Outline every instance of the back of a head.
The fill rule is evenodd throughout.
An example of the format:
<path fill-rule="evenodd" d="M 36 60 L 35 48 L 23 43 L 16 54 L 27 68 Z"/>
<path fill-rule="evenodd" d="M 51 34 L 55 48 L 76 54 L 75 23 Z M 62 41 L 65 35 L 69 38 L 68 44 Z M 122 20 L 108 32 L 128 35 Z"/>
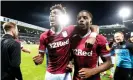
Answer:
<path fill-rule="evenodd" d="M 12 28 L 16 28 L 16 24 L 12 22 L 7 22 L 3 24 L 3 28 L 5 32 L 7 32 L 11 30 Z"/>

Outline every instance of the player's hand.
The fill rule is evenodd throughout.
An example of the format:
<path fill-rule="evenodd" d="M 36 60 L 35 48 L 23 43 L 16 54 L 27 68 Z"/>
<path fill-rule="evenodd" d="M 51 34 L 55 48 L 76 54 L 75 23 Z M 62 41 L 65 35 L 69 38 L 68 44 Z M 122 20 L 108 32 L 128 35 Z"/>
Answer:
<path fill-rule="evenodd" d="M 86 40 L 85 45 L 85 47 L 88 48 L 92 48 L 94 43 L 95 43 L 96 39 L 95 37 L 90 37 Z"/>
<path fill-rule="evenodd" d="M 34 61 L 36 65 L 41 64 L 42 64 L 44 59 L 44 55 L 40 54 L 36 55 L 38 56 L 33 57 L 33 61 Z"/>
<path fill-rule="evenodd" d="M 93 74 L 94 76 L 94 69 L 85 68 L 81 68 L 83 69 L 79 70 L 79 76 L 83 79 L 91 77 Z"/>
<path fill-rule="evenodd" d="M 68 64 L 66 69 L 70 72 L 72 72 L 73 67 L 74 67 L 71 61 L 70 60 L 69 64 Z"/>

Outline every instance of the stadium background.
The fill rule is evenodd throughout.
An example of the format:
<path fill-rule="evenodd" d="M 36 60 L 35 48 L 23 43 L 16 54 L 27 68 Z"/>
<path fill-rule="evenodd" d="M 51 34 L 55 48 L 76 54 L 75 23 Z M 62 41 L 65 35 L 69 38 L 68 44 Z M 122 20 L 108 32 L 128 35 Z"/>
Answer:
<path fill-rule="evenodd" d="M 17 23 L 19 32 L 19 38 L 21 42 L 24 46 L 24 47 L 29 49 L 31 50 L 31 54 L 29 54 L 22 52 L 21 68 L 24 80 L 44 80 L 44 76 L 46 69 L 46 57 L 44 60 L 43 64 L 41 65 L 36 66 L 33 61 L 33 59 L 32 61 L 33 56 L 37 55 L 38 51 L 39 37 L 41 33 L 47 31 L 48 29 L 37 26 L 30 24 L 26 23 L 16 20 L 9 18 L 1 16 L 0 15 L 1 27 L 1 36 L 5 35 L 4 34 L 3 27 L 2 29 L 2 24 L 5 22 L 13 22 Z M 130 35 L 133 30 L 133 23 L 132 21 L 128 21 L 130 22 L 124 23 L 124 25 L 120 24 L 104 25 L 99 25 L 100 29 L 100 34 L 101 34 L 107 37 L 107 41 L 108 40 L 113 37 L 113 34 L 118 31 L 122 31 L 125 35 L 127 41 L 130 36 Z M 112 80 L 110 79 L 109 79 L 107 75 L 105 76 L 101 76 L 102 78 L 102 80 Z M 110 71 L 107 71 L 108 74 L 110 74 Z"/>

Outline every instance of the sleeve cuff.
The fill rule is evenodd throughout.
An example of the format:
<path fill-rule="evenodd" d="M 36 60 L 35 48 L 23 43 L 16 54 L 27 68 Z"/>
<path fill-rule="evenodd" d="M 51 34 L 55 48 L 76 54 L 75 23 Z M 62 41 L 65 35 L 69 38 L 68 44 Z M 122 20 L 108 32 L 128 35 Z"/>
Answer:
<path fill-rule="evenodd" d="M 108 57 L 112 55 L 110 53 L 108 54 L 103 55 L 103 57 Z"/>
<path fill-rule="evenodd" d="M 39 50 L 39 53 L 44 53 L 46 51 L 42 50 Z"/>

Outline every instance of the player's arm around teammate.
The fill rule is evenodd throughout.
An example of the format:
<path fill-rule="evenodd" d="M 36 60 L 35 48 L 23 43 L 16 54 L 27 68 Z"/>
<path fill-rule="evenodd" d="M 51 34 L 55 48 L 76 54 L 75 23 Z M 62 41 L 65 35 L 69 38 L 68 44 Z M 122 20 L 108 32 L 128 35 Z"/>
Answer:
<path fill-rule="evenodd" d="M 99 27 L 96 25 L 91 25 L 90 28 L 92 32 L 91 32 L 90 36 L 86 41 L 85 46 L 89 48 L 90 47 L 92 47 L 96 40 L 96 37 L 99 33 Z"/>

